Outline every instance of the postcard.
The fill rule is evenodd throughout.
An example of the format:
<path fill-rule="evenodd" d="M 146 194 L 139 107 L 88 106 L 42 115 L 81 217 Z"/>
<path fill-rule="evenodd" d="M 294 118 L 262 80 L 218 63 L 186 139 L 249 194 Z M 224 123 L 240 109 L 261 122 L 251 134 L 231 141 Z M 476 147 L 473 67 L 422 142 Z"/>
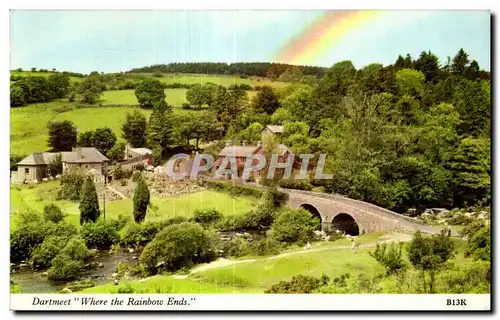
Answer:
<path fill-rule="evenodd" d="M 188 311 L 195 310 L 282 311 L 491 311 L 491 67 L 490 46 L 491 15 L 489 11 L 307 10 L 11 10 L 10 21 L 10 289 L 12 310 L 63 311 L 71 310 Z"/>

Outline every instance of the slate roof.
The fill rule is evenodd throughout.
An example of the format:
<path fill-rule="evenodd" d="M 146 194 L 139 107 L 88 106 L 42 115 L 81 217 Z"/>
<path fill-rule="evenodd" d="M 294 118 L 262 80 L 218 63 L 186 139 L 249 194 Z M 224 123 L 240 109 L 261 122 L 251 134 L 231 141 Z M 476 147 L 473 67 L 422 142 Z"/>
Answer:
<path fill-rule="evenodd" d="M 129 152 L 130 151 L 143 155 L 152 154 L 152 150 L 151 150 L 147 148 L 129 148 Z"/>
<path fill-rule="evenodd" d="M 257 146 L 227 146 L 220 151 L 219 156 L 220 157 L 232 156 L 235 157 L 245 157 L 250 154 L 254 153 L 255 149 L 256 150 Z"/>
<path fill-rule="evenodd" d="M 100 163 L 105 162 L 110 160 L 96 149 L 92 147 L 83 147 L 81 148 L 76 148 L 70 152 L 61 152 L 62 156 L 62 162 L 71 163 Z M 78 149 L 81 149 L 79 154 Z"/>
<path fill-rule="evenodd" d="M 56 153 L 45 152 L 41 152 L 39 153 L 33 153 L 29 155 L 19 162 L 18 161 L 18 165 L 49 165 L 52 159 L 56 154 Z"/>

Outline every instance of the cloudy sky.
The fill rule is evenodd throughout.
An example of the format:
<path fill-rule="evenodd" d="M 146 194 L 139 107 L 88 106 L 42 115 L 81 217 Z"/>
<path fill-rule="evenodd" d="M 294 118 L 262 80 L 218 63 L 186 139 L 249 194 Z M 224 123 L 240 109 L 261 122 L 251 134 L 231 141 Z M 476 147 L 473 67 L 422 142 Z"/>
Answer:
<path fill-rule="evenodd" d="M 303 36 L 308 26 L 325 13 L 320 11 L 12 11 L 11 16 L 11 69 L 32 67 L 73 71 L 87 73 L 94 70 L 106 72 L 126 71 L 132 68 L 161 63 L 195 61 L 237 62 L 242 61 L 274 61 L 289 41 Z M 454 55 L 462 46 L 469 54 L 471 59 L 476 59 L 483 69 L 490 70 L 490 13 L 485 11 L 392 11 L 366 23 L 355 24 L 310 60 L 306 64 L 328 66 L 342 60 L 351 60 L 358 68 L 373 62 L 389 64 L 394 62 L 398 54 L 410 53 L 415 57 L 423 50 L 430 50 L 437 55 L 442 63 L 446 62 L 446 57 Z"/>

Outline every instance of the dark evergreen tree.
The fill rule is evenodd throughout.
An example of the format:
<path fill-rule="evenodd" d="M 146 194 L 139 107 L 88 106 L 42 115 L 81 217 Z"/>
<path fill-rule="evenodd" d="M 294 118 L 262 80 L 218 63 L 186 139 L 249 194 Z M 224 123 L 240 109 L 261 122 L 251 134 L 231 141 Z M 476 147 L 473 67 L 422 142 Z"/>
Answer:
<path fill-rule="evenodd" d="M 77 141 L 77 130 L 71 121 L 66 120 L 62 121 L 54 121 L 48 123 L 49 134 L 48 143 L 49 146 L 53 152 L 66 151 L 71 151 L 74 146 L 75 148 Z"/>
<path fill-rule="evenodd" d="M 427 82 L 435 83 L 439 80 L 441 71 L 440 70 L 438 58 L 433 54 L 429 51 L 427 52 L 423 51 L 420 55 L 418 60 L 416 60 L 415 65 L 415 69 L 421 71 L 424 75 Z"/>
<path fill-rule="evenodd" d="M 94 184 L 91 177 L 87 177 L 82 186 L 80 197 L 80 202 L 79 206 L 80 214 L 80 224 L 82 225 L 86 222 L 96 222 L 100 215 L 100 213 L 97 192 Z"/>
<path fill-rule="evenodd" d="M 454 74 L 463 75 L 469 63 L 468 54 L 461 48 L 455 56 L 452 61 L 451 68 L 450 68 L 452 73 Z"/>
<path fill-rule="evenodd" d="M 150 193 L 147 185 L 143 178 L 141 177 L 138 182 L 134 192 L 133 201 L 134 208 L 133 212 L 135 223 L 141 223 L 145 218 L 147 210 L 150 200 Z"/>

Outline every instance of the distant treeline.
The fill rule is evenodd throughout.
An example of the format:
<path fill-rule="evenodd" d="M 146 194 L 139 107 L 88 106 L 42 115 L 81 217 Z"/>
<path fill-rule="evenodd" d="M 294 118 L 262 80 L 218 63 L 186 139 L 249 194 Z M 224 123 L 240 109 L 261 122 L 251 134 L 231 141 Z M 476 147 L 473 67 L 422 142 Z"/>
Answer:
<path fill-rule="evenodd" d="M 178 63 L 160 64 L 139 68 L 135 68 L 130 71 L 132 73 L 151 73 L 155 72 L 168 73 L 189 73 L 212 74 L 229 75 L 252 76 L 256 76 L 273 78 L 277 78 L 286 71 L 292 69 L 298 69 L 304 75 L 322 76 L 326 72 L 327 68 L 312 66 L 298 66 L 286 64 L 265 62 L 233 63 L 229 64 L 225 63 L 200 62 L 198 63 Z"/>

